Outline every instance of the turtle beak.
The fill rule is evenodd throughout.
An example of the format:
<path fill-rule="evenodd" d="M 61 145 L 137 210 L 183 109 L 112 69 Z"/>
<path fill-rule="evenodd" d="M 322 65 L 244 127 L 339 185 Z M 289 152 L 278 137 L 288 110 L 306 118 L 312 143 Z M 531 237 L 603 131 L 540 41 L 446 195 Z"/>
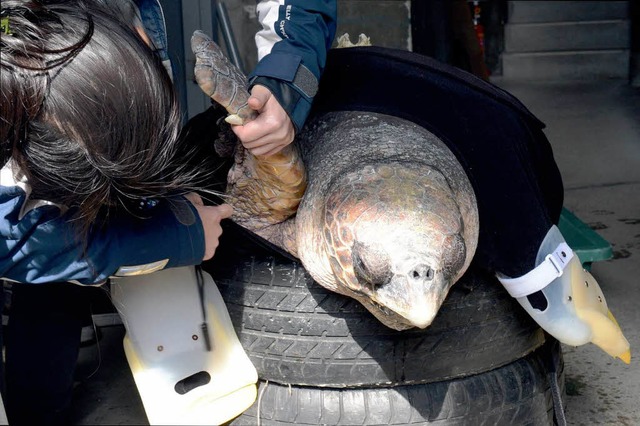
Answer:
<path fill-rule="evenodd" d="M 423 301 L 417 303 L 404 312 L 397 312 L 410 324 L 415 327 L 423 329 L 430 325 L 433 321 L 438 311 L 440 306 L 434 306 L 434 303 Z"/>

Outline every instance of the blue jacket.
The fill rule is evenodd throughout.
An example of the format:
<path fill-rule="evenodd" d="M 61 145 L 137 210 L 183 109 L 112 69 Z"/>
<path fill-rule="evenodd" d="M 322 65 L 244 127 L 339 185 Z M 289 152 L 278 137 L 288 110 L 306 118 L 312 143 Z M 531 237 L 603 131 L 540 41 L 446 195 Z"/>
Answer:
<path fill-rule="evenodd" d="M 62 281 L 72 281 L 83 284 L 100 284 L 110 276 L 150 272 L 161 269 L 200 263 L 204 255 L 204 232 L 199 217 L 192 205 L 181 198 L 161 201 L 147 211 L 147 219 L 138 219 L 129 215 L 112 217 L 105 227 L 91 230 L 87 241 L 78 241 L 73 227 L 68 221 L 74 212 L 43 200 L 30 200 L 28 182 L 22 181 L 20 171 L 14 170 L 10 161 L 3 166 L 0 183 L 0 277 L 20 282 L 39 283 Z M 319 77 L 325 65 L 326 55 L 335 34 L 336 1 L 285 0 L 275 1 L 258 1 L 259 16 L 264 27 L 257 37 L 262 59 L 251 76 L 253 84 L 264 84 L 272 90 L 299 129 L 308 115 Z M 167 59 L 164 20 L 158 0 L 137 0 L 142 20 L 163 59 Z"/>
<path fill-rule="evenodd" d="M 20 172 L 9 162 L 1 169 L 0 180 L 0 277 L 20 282 L 39 283 L 62 281 L 73 281 L 83 284 L 96 284 L 104 282 L 109 276 L 152 272 L 167 267 L 183 266 L 200 263 L 204 255 L 204 238 L 202 224 L 192 205 L 183 198 L 161 200 L 152 207 L 140 209 L 144 218 L 137 218 L 129 214 L 113 216 L 105 227 L 92 229 L 86 241 L 78 241 L 76 229 L 68 221 L 74 212 L 44 200 L 31 200 L 28 182 L 20 179 Z"/>
<path fill-rule="evenodd" d="M 297 131 L 301 129 L 310 111 L 313 98 L 317 92 L 319 79 L 325 66 L 327 52 L 330 48 L 336 33 L 337 0 L 258 0 L 257 13 L 263 29 L 256 34 L 259 61 L 255 69 L 249 76 L 250 87 L 258 83 L 269 88 L 289 115 Z"/>

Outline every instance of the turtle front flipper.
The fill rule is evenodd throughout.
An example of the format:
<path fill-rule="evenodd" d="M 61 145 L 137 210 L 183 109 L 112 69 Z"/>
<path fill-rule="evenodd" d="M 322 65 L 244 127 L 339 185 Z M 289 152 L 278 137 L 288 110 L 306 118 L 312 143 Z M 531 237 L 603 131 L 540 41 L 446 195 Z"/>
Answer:
<path fill-rule="evenodd" d="M 230 198 L 235 209 L 233 219 L 243 226 L 261 235 L 261 231 L 270 226 L 281 223 L 295 214 L 305 191 L 307 181 L 303 162 L 295 145 L 291 144 L 278 153 L 268 156 L 255 156 L 243 149 L 236 152 L 235 163 L 228 175 L 226 195 Z"/>
<path fill-rule="evenodd" d="M 247 80 L 244 74 L 232 64 L 228 60 L 213 40 L 202 31 L 196 30 L 193 34 L 191 40 L 191 47 L 196 57 L 196 62 L 194 72 L 196 81 L 202 90 L 216 102 L 224 107 L 231 114 L 225 119 L 229 124 L 242 125 L 252 120 L 257 116 L 257 112 L 248 107 L 247 102 L 250 96 L 247 90 Z"/>
<path fill-rule="evenodd" d="M 277 153 L 269 156 L 254 156 L 237 141 L 235 149 L 234 164 L 228 174 L 226 194 L 228 202 L 234 207 L 234 221 L 295 255 L 294 236 L 282 237 L 277 226 L 295 214 L 306 188 L 306 171 L 297 147 L 294 142 Z M 243 125 L 255 119 L 258 114 L 248 106 L 249 95 L 246 78 L 239 69 L 229 62 L 215 42 L 202 31 L 195 31 L 191 40 L 191 47 L 196 56 L 195 77 L 202 90 L 216 102 L 224 107 L 230 114 L 225 121 L 234 125 Z"/>

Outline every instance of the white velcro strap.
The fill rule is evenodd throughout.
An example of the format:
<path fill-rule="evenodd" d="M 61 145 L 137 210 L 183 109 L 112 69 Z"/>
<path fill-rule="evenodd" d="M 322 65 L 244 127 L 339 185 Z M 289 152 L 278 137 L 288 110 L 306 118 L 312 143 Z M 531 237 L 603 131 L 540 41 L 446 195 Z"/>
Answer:
<path fill-rule="evenodd" d="M 564 242 L 558 245 L 554 252 L 546 256 L 545 260 L 532 270 L 525 275 L 515 278 L 509 278 L 501 276 L 497 277 L 511 296 L 515 298 L 519 298 L 524 297 L 543 289 L 557 278 L 561 276 L 566 266 L 574 256 L 573 250 Z"/>

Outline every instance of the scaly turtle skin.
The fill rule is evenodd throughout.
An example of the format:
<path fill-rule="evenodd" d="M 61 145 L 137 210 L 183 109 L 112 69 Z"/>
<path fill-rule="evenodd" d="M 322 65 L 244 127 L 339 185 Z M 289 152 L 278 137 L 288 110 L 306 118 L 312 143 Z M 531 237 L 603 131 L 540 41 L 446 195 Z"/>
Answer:
<path fill-rule="evenodd" d="M 262 183 L 253 171 L 264 158 L 256 159 L 237 143 L 236 163 L 230 172 L 227 194 L 238 215 L 234 220 L 299 258 L 306 269 L 317 282 L 330 290 L 355 298 L 387 326 L 398 330 L 429 325 L 437 313 L 450 288 L 465 272 L 475 252 L 478 236 L 478 215 L 474 193 L 464 170 L 444 143 L 425 129 L 411 122 L 382 114 L 359 112 L 331 112 L 311 118 L 290 149 L 282 153 L 281 165 L 287 163 L 296 170 L 295 175 L 300 171 L 298 148 L 306 169 L 307 186 L 295 216 L 280 220 L 289 213 L 283 210 L 277 214 L 277 220 L 253 219 L 254 213 L 264 202 L 256 191 L 246 192 L 247 187 L 261 188 Z M 216 99 L 217 92 L 239 94 L 246 83 L 243 78 L 222 78 L 220 85 L 234 84 L 233 88 L 213 89 L 205 84 L 218 78 L 218 59 L 223 57 L 213 42 L 200 32 L 195 32 L 191 45 L 197 55 L 197 78 L 203 89 L 234 115 L 247 100 L 224 97 L 221 102 Z M 284 181 L 277 176 L 287 175 L 284 166 L 266 178 L 268 185 L 276 187 Z M 223 76 L 228 76 L 230 64 L 225 64 Z"/>
<path fill-rule="evenodd" d="M 256 232 L 281 222 L 294 215 L 306 187 L 306 177 L 303 164 L 295 145 L 290 145 L 277 154 L 268 157 L 251 155 L 236 139 L 231 140 L 227 138 L 215 140 L 215 151 L 221 155 L 232 155 L 235 151 L 234 166 L 229 173 L 226 194 L 234 208 L 233 219 L 240 224 Z M 196 56 L 195 75 L 197 82 L 204 92 L 231 114 L 226 119 L 227 123 L 241 125 L 254 119 L 258 114 L 247 106 L 248 97 L 246 77 L 224 57 L 218 46 L 203 32 L 195 31 L 191 40 L 191 47 Z"/>

